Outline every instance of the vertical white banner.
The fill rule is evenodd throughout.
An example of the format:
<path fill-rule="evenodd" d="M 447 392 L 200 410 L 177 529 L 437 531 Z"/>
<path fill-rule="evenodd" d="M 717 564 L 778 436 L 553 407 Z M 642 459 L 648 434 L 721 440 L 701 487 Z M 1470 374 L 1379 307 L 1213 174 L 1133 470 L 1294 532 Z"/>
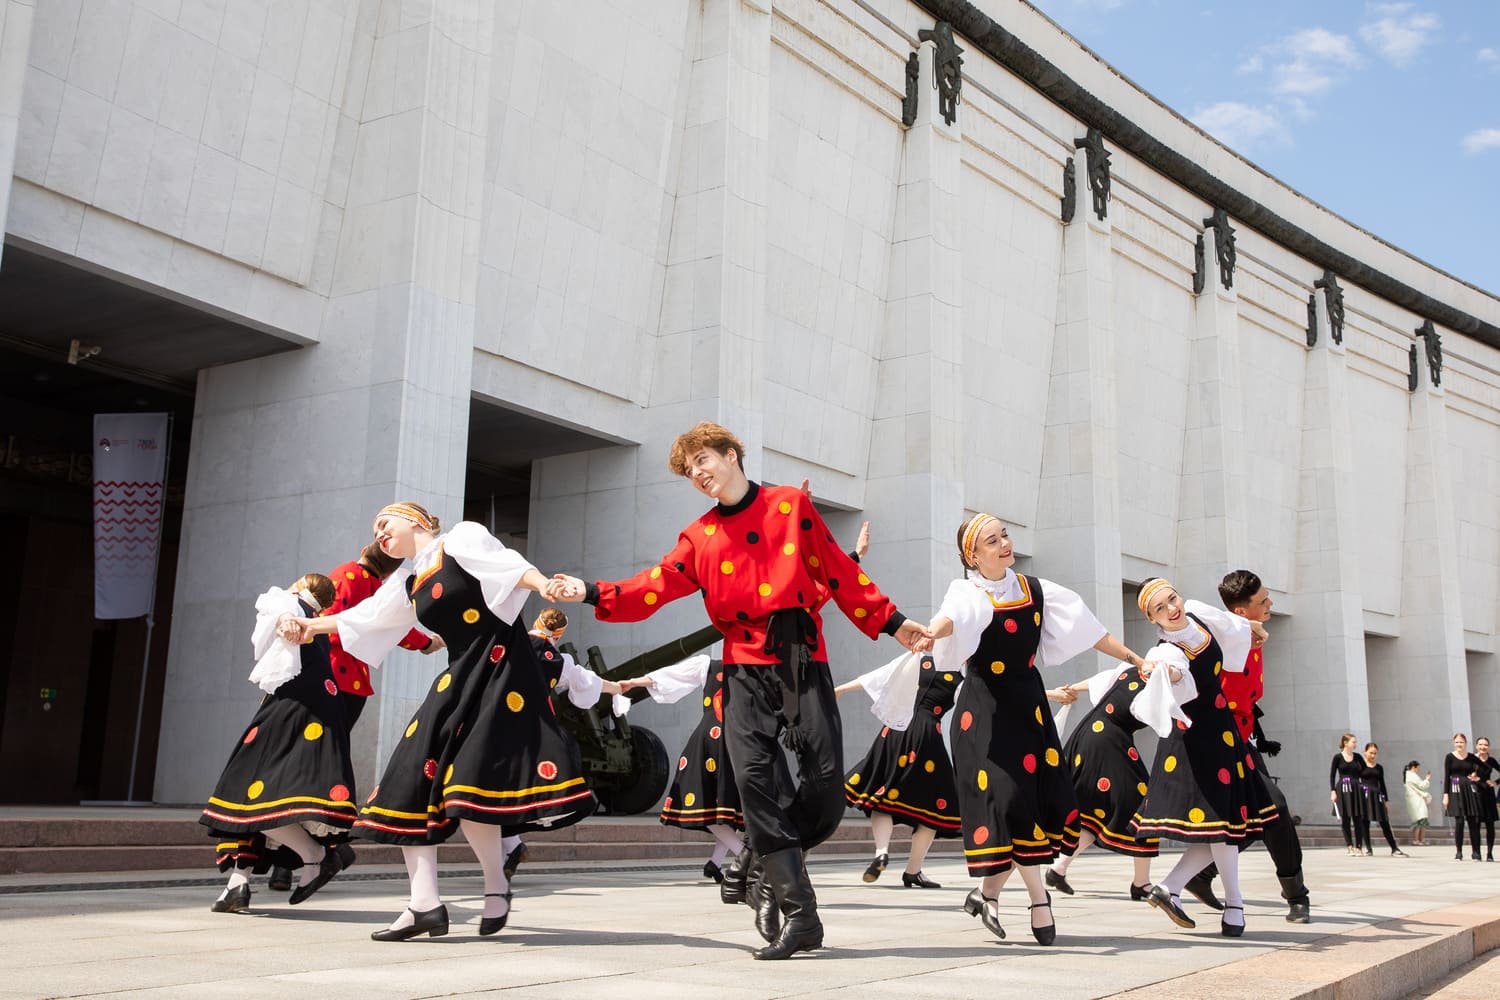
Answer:
<path fill-rule="evenodd" d="M 95 618 L 122 619 L 145 616 L 152 608 L 164 502 L 168 423 L 166 413 L 95 414 L 94 424 L 93 482 L 94 486 Z"/>

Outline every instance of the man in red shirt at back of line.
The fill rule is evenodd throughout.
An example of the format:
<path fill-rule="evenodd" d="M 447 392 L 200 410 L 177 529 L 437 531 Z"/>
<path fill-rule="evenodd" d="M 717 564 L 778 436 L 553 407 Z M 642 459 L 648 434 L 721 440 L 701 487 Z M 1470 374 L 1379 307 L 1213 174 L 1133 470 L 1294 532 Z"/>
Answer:
<path fill-rule="evenodd" d="M 1302 851 L 1291 809 L 1276 782 L 1270 779 L 1261 755 L 1275 756 L 1280 752 L 1281 744 L 1266 737 L 1258 721 L 1262 713 L 1257 704 L 1264 693 L 1262 648 L 1251 648 L 1243 673 L 1225 671 L 1220 679 L 1224 695 L 1240 732 L 1256 759 L 1256 771 L 1278 809 L 1279 818 L 1265 828 L 1263 840 L 1272 859 L 1289 909 L 1286 918 L 1290 923 L 1310 923 L 1309 894 L 1303 877 Z M 1251 621 L 1265 623 L 1270 619 L 1272 601 L 1260 578 L 1253 572 L 1241 569 L 1227 574 L 1219 585 L 1220 598 L 1226 609 Z M 1217 870 L 1211 865 L 1183 887 L 1212 908 L 1222 909 L 1211 888 L 1211 880 Z"/>
<path fill-rule="evenodd" d="M 674 547 L 658 564 L 627 580 L 589 582 L 559 574 L 548 589 L 548 598 L 592 603 L 599 621 L 641 622 L 672 600 L 700 593 L 711 621 L 723 634 L 724 692 L 724 741 L 740 795 L 750 847 L 760 859 L 783 923 L 772 937 L 774 924 L 757 919 L 757 927 L 771 944 L 753 953 L 756 959 L 784 959 L 797 952 L 821 948 L 824 935 L 803 854 L 835 831 L 844 813 L 842 733 L 818 617 L 812 611 L 826 598 L 871 640 L 887 633 L 909 649 L 927 630 L 906 618 L 835 541 L 809 497 L 795 486 L 762 486 L 749 480 L 741 464 L 745 446 L 725 427 L 705 420 L 675 440 L 667 464 L 717 505 L 682 530 Z M 799 784 L 790 773 L 777 736 L 797 758 Z"/>
<path fill-rule="evenodd" d="M 328 575 L 335 587 L 335 601 L 322 614 L 334 614 L 361 603 L 376 592 L 385 578 L 401 565 L 401 561 L 385 554 L 374 541 L 365 546 L 357 560 L 340 564 Z M 374 692 L 368 665 L 344 651 L 336 633 L 330 637 L 330 662 L 347 728 L 350 733 Z M 429 655 L 443 648 L 443 640 L 413 628 L 400 643 L 401 647 Z M 270 875 L 267 888 L 285 892 L 291 888 L 292 871 L 275 865 Z M 345 869 L 354 863 L 356 853 L 345 841 L 337 847 Z"/>

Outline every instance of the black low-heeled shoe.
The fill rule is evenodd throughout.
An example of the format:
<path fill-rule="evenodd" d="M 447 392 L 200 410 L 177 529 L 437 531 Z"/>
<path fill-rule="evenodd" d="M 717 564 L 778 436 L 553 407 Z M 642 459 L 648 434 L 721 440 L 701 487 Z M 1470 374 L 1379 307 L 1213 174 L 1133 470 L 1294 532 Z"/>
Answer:
<path fill-rule="evenodd" d="M 1163 911 L 1178 926 L 1188 929 L 1196 928 L 1196 923 L 1172 898 L 1168 891 L 1158 883 L 1152 887 L 1148 894 L 1147 902 L 1154 907 Z"/>
<path fill-rule="evenodd" d="M 1006 939 L 1006 933 L 996 916 L 986 904 L 998 902 L 996 897 L 984 897 L 980 889 L 976 887 L 968 894 L 963 905 L 963 910 L 972 916 L 978 916 L 984 926 L 1000 939 Z"/>
<path fill-rule="evenodd" d="M 1050 946 L 1055 942 L 1056 936 L 1055 916 L 1053 922 L 1042 927 L 1032 926 L 1031 931 L 1037 943 L 1043 946 Z M 1049 891 L 1047 900 L 1043 903 L 1028 905 L 1028 913 L 1040 907 L 1048 907 L 1050 915 L 1051 899 Z"/>
<path fill-rule="evenodd" d="M 307 899 L 339 873 L 345 867 L 337 849 L 329 848 L 319 864 L 316 874 L 307 882 L 294 889 L 289 898 L 290 904 L 297 905 Z"/>
<path fill-rule="evenodd" d="M 704 877 L 713 881 L 718 884 L 722 884 L 724 880 L 724 876 L 721 867 L 711 860 L 705 863 L 702 872 Z"/>
<path fill-rule="evenodd" d="M 1154 886 L 1150 882 L 1142 886 L 1132 883 L 1130 886 L 1129 894 L 1132 901 L 1149 901 L 1151 891 Z"/>
<path fill-rule="evenodd" d="M 414 918 L 413 924 L 400 929 L 386 928 L 371 933 L 371 939 L 377 941 L 403 941 L 424 933 L 431 937 L 447 935 L 449 928 L 449 917 L 445 905 L 441 904 L 434 909 L 420 912 L 408 910 Z"/>
<path fill-rule="evenodd" d="M 889 863 L 889 853 L 882 853 L 876 855 L 861 877 L 865 883 L 873 883 L 879 878 Z"/>
<path fill-rule="evenodd" d="M 291 891 L 292 883 L 292 870 L 281 865 L 273 865 L 267 883 L 267 888 L 272 891 L 283 892 Z"/>
<path fill-rule="evenodd" d="M 1238 938 L 1244 934 L 1245 926 L 1243 922 L 1237 925 L 1231 924 L 1221 918 L 1221 935 L 1225 937 Z M 1243 920 L 1244 910 L 1242 906 L 1227 905 L 1224 910 L 1237 910 L 1241 912 Z"/>
<path fill-rule="evenodd" d="M 926 876 L 920 871 L 914 874 L 903 872 L 902 877 L 903 887 L 912 888 L 934 889 L 941 888 L 940 884 L 925 877 Z"/>
<path fill-rule="evenodd" d="M 1067 895 L 1074 895 L 1075 891 L 1068 882 L 1065 876 L 1056 872 L 1052 869 L 1048 868 L 1045 873 L 1045 884 L 1050 888 L 1054 888 Z"/>
<path fill-rule="evenodd" d="M 351 867 L 356 863 L 358 855 L 354 848 L 347 842 L 339 842 L 334 848 L 337 852 L 344 870 L 346 870 Z"/>
<path fill-rule="evenodd" d="M 249 883 L 245 883 L 233 889 L 229 889 L 211 905 L 211 911 L 218 913 L 241 913 L 248 912 L 251 893 Z"/>
<path fill-rule="evenodd" d="M 485 893 L 486 898 L 497 897 L 503 897 L 507 903 L 507 912 L 497 917 L 482 917 L 478 933 L 482 936 L 490 936 L 497 933 L 505 927 L 510 913 L 510 902 L 512 898 L 512 893 L 508 891 L 504 893 Z"/>

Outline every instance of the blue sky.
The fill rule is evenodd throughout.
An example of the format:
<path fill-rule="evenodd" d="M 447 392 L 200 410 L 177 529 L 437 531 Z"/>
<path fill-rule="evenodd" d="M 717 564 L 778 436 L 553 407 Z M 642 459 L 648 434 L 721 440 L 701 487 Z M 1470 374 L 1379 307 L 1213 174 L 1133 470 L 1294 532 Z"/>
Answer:
<path fill-rule="evenodd" d="M 1049 17 L 1137 84 L 1278 179 L 1375 235 L 1457 277 L 1500 296 L 1500 53 L 1500 0 L 1433 0 L 1393 3 L 1287 0 L 1192 3 L 1182 0 L 1031 0 Z"/>

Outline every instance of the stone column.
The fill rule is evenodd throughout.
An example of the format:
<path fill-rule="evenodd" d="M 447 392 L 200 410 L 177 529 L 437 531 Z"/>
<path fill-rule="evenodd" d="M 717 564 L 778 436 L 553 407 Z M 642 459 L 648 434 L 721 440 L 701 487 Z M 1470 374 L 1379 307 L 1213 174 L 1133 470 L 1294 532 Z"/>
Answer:
<path fill-rule="evenodd" d="M 1273 637 L 1264 652 L 1266 685 L 1264 728 L 1269 738 L 1283 742 L 1285 751 L 1272 765 L 1293 808 L 1306 817 L 1327 817 L 1327 763 L 1343 731 L 1370 732 L 1359 556 L 1353 458 L 1355 452 L 1349 420 L 1351 402 L 1346 348 L 1332 337 L 1325 292 L 1314 292 L 1319 341 L 1308 351 L 1304 381 L 1294 576 L 1295 613 L 1268 623 Z"/>
<path fill-rule="evenodd" d="M 31 38 L 34 9 L 34 0 L 0 0 L 0 233 L 4 232 L 13 175 L 22 100 L 23 84 Z M 3 255 L 3 243 L 0 243 L 0 255 Z"/>
<path fill-rule="evenodd" d="M 1247 564 L 1245 463 L 1241 446 L 1243 422 L 1237 291 L 1224 285 L 1216 262 L 1218 242 L 1225 237 L 1218 227 L 1208 226 L 1205 230 L 1206 289 L 1196 298 L 1195 324 L 1190 341 L 1189 379 L 1180 476 L 1177 541 L 1173 581 L 1184 596 L 1216 604 L 1218 584 L 1226 570 Z"/>
<path fill-rule="evenodd" d="M 1455 730 L 1473 736 L 1463 631 L 1457 532 L 1450 474 L 1445 467 L 1453 454 L 1448 439 L 1444 389 L 1434 382 L 1420 339 L 1417 343 L 1417 386 L 1412 395 L 1407 436 L 1406 493 L 1403 523 L 1400 609 L 1395 640 L 1372 648 L 1369 655 L 1370 731 L 1380 744 L 1387 771 L 1413 758 L 1439 766 L 1438 752 Z M 1434 812 L 1441 805 L 1434 788 Z"/>
<path fill-rule="evenodd" d="M 871 572 L 908 615 L 925 619 L 958 569 L 953 539 L 964 512 L 961 434 L 962 404 L 961 197 L 962 103 L 952 126 L 940 117 L 934 72 L 935 46 L 930 40 L 920 46 L 920 93 L 917 117 L 904 139 L 888 278 L 885 324 L 879 350 L 878 390 L 866 491 L 866 515 L 881 526 L 880 542 L 868 555 Z"/>
<path fill-rule="evenodd" d="M 1115 637 L 1123 636 L 1117 388 L 1113 313 L 1113 280 L 1112 223 L 1082 206 L 1072 222 L 1065 227 L 1037 512 L 1036 551 L 1046 553 L 1045 575 L 1077 591 Z M 1080 164 L 1079 176 L 1088 176 L 1087 168 Z M 1078 155 L 1086 159 L 1090 154 L 1085 147 Z M 1069 667 L 1075 675 L 1083 667 Z"/>
<path fill-rule="evenodd" d="M 156 789 L 160 801 L 200 800 L 223 761 L 216 752 L 251 714 L 258 693 L 245 682 L 255 594 L 354 557 L 370 537 L 369 519 L 381 505 L 401 497 L 423 502 L 448 525 L 462 518 L 476 277 L 493 7 L 482 0 L 383 0 L 362 8 L 354 44 L 368 58 L 369 74 L 351 74 L 344 97 L 343 157 L 348 173 L 329 182 L 344 193 L 342 228 L 327 280 L 329 293 L 318 344 L 310 349 L 200 372 L 181 545 Z M 356 776 L 367 789 L 387 748 L 430 682 L 432 663 L 403 668 L 399 651 L 376 676 L 378 720 L 369 712 L 355 731 Z"/>

